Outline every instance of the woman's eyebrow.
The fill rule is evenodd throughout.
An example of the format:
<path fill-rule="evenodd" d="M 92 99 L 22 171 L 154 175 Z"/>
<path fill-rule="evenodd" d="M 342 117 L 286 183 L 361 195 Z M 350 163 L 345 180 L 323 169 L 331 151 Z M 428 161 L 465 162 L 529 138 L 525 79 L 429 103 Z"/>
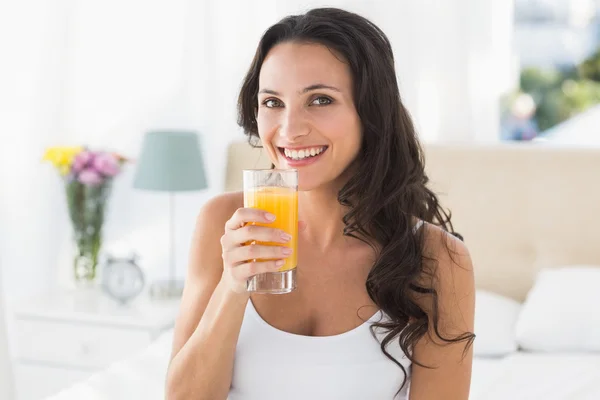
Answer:
<path fill-rule="evenodd" d="M 333 86 L 319 83 L 305 87 L 302 91 L 300 91 L 301 94 L 316 90 L 325 89 L 327 89 L 332 90 L 337 92 L 341 92 L 341 90 Z M 282 95 L 278 92 L 274 90 L 266 88 L 264 88 L 259 91 L 260 94 L 269 94 L 277 96 L 281 96 Z"/>
<path fill-rule="evenodd" d="M 337 88 L 333 86 L 319 83 L 318 84 L 314 84 L 307 87 L 302 90 L 302 93 L 306 93 L 310 91 L 322 89 L 327 89 L 339 92 L 341 91 Z"/>
<path fill-rule="evenodd" d="M 273 90 L 264 88 L 266 89 L 259 90 L 259 94 L 269 94 L 277 96 L 281 96 L 279 95 L 281 94 Z"/>

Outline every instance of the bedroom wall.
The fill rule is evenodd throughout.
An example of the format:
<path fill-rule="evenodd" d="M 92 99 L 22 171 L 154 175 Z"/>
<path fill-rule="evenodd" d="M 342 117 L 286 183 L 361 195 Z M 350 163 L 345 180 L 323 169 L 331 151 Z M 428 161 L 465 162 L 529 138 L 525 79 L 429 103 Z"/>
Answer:
<path fill-rule="evenodd" d="M 61 144 L 82 144 L 111 148 L 135 158 L 145 130 L 157 128 L 193 128 L 201 134 L 210 188 L 203 192 L 177 196 L 176 249 L 179 274 L 184 274 L 189 238 L 201 203 L 222 189 L 226 146 L 243 135 L 235 123 L 235 101 L 239 85 L 262 31 L 281 16 L 319 5 L 342 6 L 369 16 L 386 31 L 394 47 L 402 93 L 425 141 L 496 140 L 496 103 L 499 93 L 510 84 L 510 52 L 511 7 L 502 0 L 453 0 L 432 8 L 433 0 L 413 1 L 379 0 L 376 7 L 368 0 L 307 1 L 243 0 L 210 1 L 172 0 L 168 2 L 140 0 L 92 2 L 25 0 L 13 3 L 0 14 L 3 65 L 0 71 L 0 94 L 0 255 L 3 261 L 4 287 L 8 310 L 22 298 L 52 286 L 70 284 L 70 232 L 58 178 L 49 165 L 39 164 L 45 146 Z M 128 167 L 116 183 L 105 228 L 106 250 L 118 254 L 139 253 L 143 267 L 151 279 L 167 269 L 167 196 L 134 191 L 131 187 L 134 167 Z M 164 239 L 165 246 L 154 245 Z"/>

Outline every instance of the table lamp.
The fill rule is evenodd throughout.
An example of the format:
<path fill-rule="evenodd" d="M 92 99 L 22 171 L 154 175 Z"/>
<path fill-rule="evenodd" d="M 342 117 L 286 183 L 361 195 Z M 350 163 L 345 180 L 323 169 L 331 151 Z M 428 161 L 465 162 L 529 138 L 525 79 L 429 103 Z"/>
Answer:
<path fill-rule="evenodd" d="M 174 197 L 176 192 L 197 191 L 207 188 L 204 166 L 197 133 L 189 131 L 152 131 L 146 133 L 143 139 L 142 149 L 138 161 L 133 183 L 134 188 L 143 190 L 169 192 L 169 210 L 170 260 L 169 279 L 156 281 L 150 287 L 150 293 L 151 297 L 170 298 L 180 296 L 183 290 L 183 280 L 176 279 L 175 252 L 175 222 Z"/>

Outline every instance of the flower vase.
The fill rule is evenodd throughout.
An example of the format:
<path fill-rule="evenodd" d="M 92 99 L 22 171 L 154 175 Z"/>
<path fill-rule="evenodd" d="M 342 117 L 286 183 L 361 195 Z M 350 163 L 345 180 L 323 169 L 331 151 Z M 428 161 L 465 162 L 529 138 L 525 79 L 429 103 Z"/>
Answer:
<path fill-rule="evenodd" d="M 102 232 L 107 202 L 111 189 L 113 180 L 121 171 L 121 166 L 129 160 L 115 152 L 99 151 L 94 151 L 82 146 L 68 147 L 49 147 L 44 154 L 43 160 L 51 162 L 59 172 L 64 184 L 69 217 L 73 231 L 73 237 L 76 249 L 73 262 L 74 280 L 78 286 L 93 286 L 97 275 L 98 258 L 100 253 L 102 242 Z"/>
<path fill-rule="evenodd" d="M 74 179 L 66 183 L 66 188 L 69 214 L 73 230 L 76 249 L 73 266 L 74 270 L 74 278 L 77 285 L 85 285 L 95 282 L 99 257 L 102 244 L 102 231 L 107 201 L 111 188 L 111 181 L 107 180 L 101 184 L 93 186 L 82 184 Z"/>
<path fill-rule="evenodd" d="M 74 279 L 77 285 L 85 285 L 94 282 L 96 277 L 98 261 L 98 255 L 94 254 L 86 253 L 86 251 L 78 248 L 74 257 L 73 265 Z"/>

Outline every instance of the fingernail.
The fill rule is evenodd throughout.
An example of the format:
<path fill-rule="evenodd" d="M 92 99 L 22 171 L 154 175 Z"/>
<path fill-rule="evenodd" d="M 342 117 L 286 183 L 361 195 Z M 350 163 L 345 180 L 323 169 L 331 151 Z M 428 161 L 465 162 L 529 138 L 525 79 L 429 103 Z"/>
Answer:
<path fill-rule="evenodd" d="M 282 240 L 286 241 L 286 242 L 292 239 L 292 236 L 284 232 L 281 235 Z"/>
<path fill-rule="evenodd" d="M 265 213 L 265 218 L 270 221 L 274 221 L 276 217 L 274 217 L 276 216 L 270 213 Z"/>
<path fill-rule="evenodd" d="M 286 255 L 289 255 L 294 251 L 290 248 L 288 248 L 286 247 L 282 249 L 282 253 Z"/>
<path fill-rule="evenodd" d="M 279 267 L 283 266 L 285 264 L 285 260 L 277 260 L 275 263 L 276 266 Z"/>

